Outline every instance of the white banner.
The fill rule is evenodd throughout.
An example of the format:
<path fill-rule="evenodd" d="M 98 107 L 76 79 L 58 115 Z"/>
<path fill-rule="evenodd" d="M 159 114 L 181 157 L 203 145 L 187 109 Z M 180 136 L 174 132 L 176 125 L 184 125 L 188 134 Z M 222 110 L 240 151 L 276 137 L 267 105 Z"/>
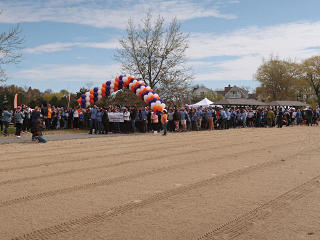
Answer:
<path fill-rule="evenodd" d="M 123 113 L 118 112 L 116 113 L 110 112 L 112 113 L 108 113 L 109 122 L 124 122 Z"/>

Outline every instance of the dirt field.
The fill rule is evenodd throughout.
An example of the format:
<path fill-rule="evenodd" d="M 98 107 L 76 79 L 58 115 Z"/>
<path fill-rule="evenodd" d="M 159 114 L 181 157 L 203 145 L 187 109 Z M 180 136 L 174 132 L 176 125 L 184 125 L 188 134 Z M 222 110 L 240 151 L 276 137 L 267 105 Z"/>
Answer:
<path fill-rule="evenodd" d="M 45 144 L 26 143 L 20 144 L 16 143 L 0 145 L 0 239 L 70 239 L 74 240 L 109 239 L 115 240 L 136 239 L 150 240 L 227 239 L 255 240 L 266 239 L 289 240 L 320 239 L 320 127 L 286 127 L 282 129 L 242 129 L 223 131 L 170 134 L 165 137 L 158 135 L 134 135 L 105 138 L 52 141 Z"/>

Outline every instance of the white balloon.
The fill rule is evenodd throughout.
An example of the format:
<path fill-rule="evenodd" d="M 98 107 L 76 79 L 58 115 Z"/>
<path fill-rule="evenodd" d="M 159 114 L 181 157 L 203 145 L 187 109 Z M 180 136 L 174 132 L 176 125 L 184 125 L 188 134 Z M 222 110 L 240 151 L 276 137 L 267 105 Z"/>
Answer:
<path fill-rule="evenodd" d="M 149 90 L 152 88 L 149 86 L 147 86 L 146 89 Z"/>
<path fill-rule="evenodd" d="M 123 77 L 122 80 L 124 82 L 125 82 L 129 79 L 127 77 Z"/>
<path fill-rule="evenodd" d="M 86 92 L 85 94 L 88 98 L 90 96 L 90 92 Z"/>
<path fill-rule="evenodd" d="M 136 84 L 137 82 L 137 80 L 135 80 L 131 83 Z"/>
<path fill-rule="evenodd" d="M 90 101 L 90 97 L 88 96 L 85 98 L 88 103 Z"/>
<path fill-rule="evenodd" d="M 155 97 L 159 97 L 159 95 L 158 94 L 154 94 Z"/>
<path fill-rule="evenodd" d="M 155 103 L 151 103 L 151 109 L 153 109 L 155 105 Z"/>
<path fill-rule="evenodd" d="M 163 102 L 161 105 L 164 110 L 166 106 Z"/>
<path fill-rule="evenodd" d="M 99 100 L 103 97 L 101 95 L 98 95 L 98 100 Z"/>
<path fill-rule="evenodd" d="M 86 107 L 90 106 L 90 102 L 86 102 Z"/>
<path fill-rule="evenodd" d="M 161 102 L 160 101 L 156 101 L 156 105 L 160 106 L 161 104 Z"/>
<path fill-rule="evenodd" d="M 146 101 L 148 97 L 148 95 L 144 95 L 144 101 Z"/>
<path fill-rule="evenodd" d="M 148 94 L 148 98 L 149 97 L 153 96 L 153 93 L 149 92 Z"/>
<path fill-rule="evenodd" d="M 137 89 L 136 94 L 138 97 L 139 95 L 139 91 L 140 93 L 141 89 L 142 88 Z"/>
<path fill-rule="evenodd" d="M 102 88 L 102 86 L 98 86 L 98 90 L 101 90 Z"/>
<path fill-rule="evenodd" d="M 101 95 L 102 92 L 100 88 L 98 91 L 98 95 Z"/>

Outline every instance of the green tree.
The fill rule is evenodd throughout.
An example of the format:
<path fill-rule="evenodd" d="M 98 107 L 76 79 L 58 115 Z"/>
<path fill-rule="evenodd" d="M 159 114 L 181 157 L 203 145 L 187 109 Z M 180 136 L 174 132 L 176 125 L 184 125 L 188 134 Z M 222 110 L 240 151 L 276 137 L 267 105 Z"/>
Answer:
<path fill-rule="evenodd" d="M 320 56 L 315 56 L 305 60 L 301 65 L 303 79 L 307 82 L 309 86 L 312 90 L 315 96 L 317 104 L 320 106 Z"/>
<path fill-rule="evenodd" d="M 299 81 L 300 73 L 298 64 L 292 62 L 276 59 L 278 58 L 271 58 L 271 59 L 263 63 L 258 69 L 255 76 L 257 80 L 262 85 L 255 90 L 260 99 L 267 101 L 284 100 L 296 100 L 296 89 L 298 81 Z"/>

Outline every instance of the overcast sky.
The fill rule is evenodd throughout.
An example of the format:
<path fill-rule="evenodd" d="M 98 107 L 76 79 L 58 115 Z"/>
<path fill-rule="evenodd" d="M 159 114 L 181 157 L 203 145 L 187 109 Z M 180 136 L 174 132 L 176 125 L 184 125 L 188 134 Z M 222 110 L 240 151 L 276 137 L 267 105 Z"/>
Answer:
<path fill-rule="evenodd" d="M 192 65 L 195 75 L 194 84 L 203 84 L 212 89 L 221 88 L 228 84 L 255 88 L 258 84 L 254 79 L 254 74 L 258 66 L 272 55 L 284 59 L 292 59 L 298 61 L 320 53 L 320 0 L 180 0 L 165 1 L 145 0 L 126 0 L 122 1 L 90 0 L 0 0 L 0 8 L 3 12 L 0 16 L 0 32 L 8 30 L 19 22 L 25 40 L 23 54 L 23 61 L 17 65 L 5 67 L 9 76 L 8 84 L 13 83 L 20 86 L 29 86 L 43 90 L 50 88 L 56 91 L 63 89 L 75 92 L 81 87 L 91 83 L 93 87 L 113 78 L 121 73 L 120 67 L 113 57 L 115 49 L 119 46 L 118 39 L 125 34 L 125 29 L 130 16 L 138 22 L 144 17 L 150 7 L 154 14 L 159 14 L 169 20 L 176 16 L 182 23 L 182 31 L 190 34 L 190 47 L 187 52 L 188 64 Z"/>

